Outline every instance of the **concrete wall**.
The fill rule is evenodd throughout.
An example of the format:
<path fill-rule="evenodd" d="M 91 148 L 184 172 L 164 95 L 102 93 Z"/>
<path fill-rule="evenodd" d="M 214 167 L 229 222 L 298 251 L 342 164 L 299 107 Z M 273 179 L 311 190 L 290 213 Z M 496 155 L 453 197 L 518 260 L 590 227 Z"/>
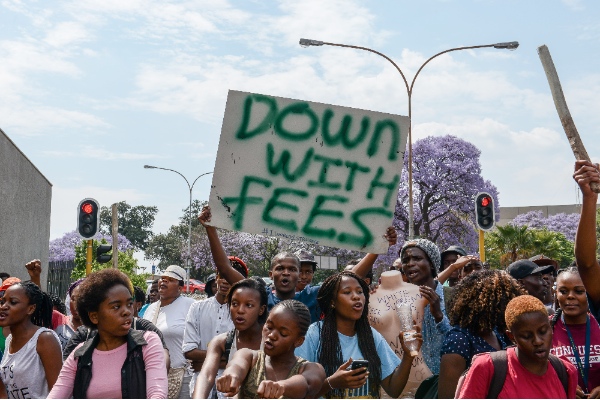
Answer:
<path fill-rule="evenodd" d="M 581 210 L 581 205 L 573 204 L 575 205 L 561 205 L 539 206 L 510 207 L 500 207 L 500 220 L 498 221 L 498 225 L 504 225 L 511 221 L 518 215 L 533 211 L 541 210 L 545 218 L 549 216 L 561 213 L 569 214 L 574 213 L 580 214 Z"/>
<path fill-rule="evenodd" d="M 42 273 L 41 282 L 45 289 L 47 278 L 50 229 L 51 199 L 52 185 L 21 151 L 16 146 L 0 128 L 0 272 L 7 272 L 11 275 L 24 279 L 30 279 L 24 266 L 29 261 L 38 257 L 42 262 Z"/>

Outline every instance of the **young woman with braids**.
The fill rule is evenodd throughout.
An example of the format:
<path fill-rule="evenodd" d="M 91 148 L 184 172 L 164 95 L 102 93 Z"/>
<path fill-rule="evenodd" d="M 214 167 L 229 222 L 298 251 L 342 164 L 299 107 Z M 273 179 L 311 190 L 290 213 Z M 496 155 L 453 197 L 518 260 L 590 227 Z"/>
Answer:
<path fill-rule="evenodd" d="M 326 278 L 319 291 L 318 298 L 319 306 L 324 312 L 324 318 L 310 326 L 304 344 L 296 350 L 296 355 L 321 364 L 324 368 L 327 376 L 318 395 L 329 398 L 349 398 L 354 397 L 379 398 L 379 390 L 381 386 L 392 398 L 398 397 L 406 384 L 410 371 L 413 359 L 404 345 L 402 332 L 398 333 L 405 353 L 401 362 L 395 354 L 380 333 L 371 328 L 367 319 L 369 295 L 369 288 L 362 278 L 350 271 L 344 271 Z M 363 359 L 368 361 L 368 368 L 349 370 L 353 360 Z M 417 338 L 420 344 L 422 340 L 419 332 Z"/>
<path fill-rule="evenodd" d="M 448 317 L 453 327 L 446 335 L 441 350 L 441 360 L 438 387 L 438 398 L 454 398 L 458 381 L 462 373 L 471 366 L 472 357 L 477 354 L 505 349 L 510 343 L 504 333 L 507 329 L 504 317 L 504 313 L 507 305 L 513 298 L 526 293 L 519 283 L 508 274 L 497 270 L 483 270 L 466 275 L 457 285 Z"/>
<path fill-rule="evenodd" d="M 16 283 L 8 288 L 0 300 L 0 327 L 10 327 L 11 334 L 7 337 L 5 351 L 0 364 L 0 377 L 2 382 L 0 392 L 11 398 L 46 398 L 58 378 L 62 363 L 61 348 L 58 337 L 51 329 L 53 305 L 48 295 L 42 292 L 36 284 L 28 281 Z"/>
<path fill-rule="evenodd" d="M 578 377 L 577 398 L 600 398 L 600 328 L 596 319 L 589 311 L 587 293 L 577 267 L 570 267 L 565 270 L 561 270 L 556 280 L 556 296 L 559 307 L 552 318 L 551 323 L 554 332 L 551 353 L 564 360 L 572 363 L 578 369 Z"/>
<path fill-rule="evenodd" d="M 283 300 L 273 307 L 262 330 L 264 345 L 264 350 L 255 351 L 248 349 L 242 349 L 237 352 L 222 375 L 217 381 L 217 388 L 229 396 L 238 394 L 239 398 L 316 398 L 326 377 L 322 366 L 294 355 L 294 350 L 303 343 L 305 335 L 310 324 L 311 316 L 307 306 L 296 300 Z"/>
<path fill-rule="evenodd" d="M 246 348 L 252 350 L 262 350 L 262 329 L 267 317 L 267 307 L 268 297 L 266 287 L 254 279 L 244 279 L 233 284 L 227 293 L 225 300 L 229 310 L 234 326 L 234 331 L 223 333 L 211 339 L 208 345 L 207 353 L 201 370 L 196 380 L 193 398 L 200 399 L 208 399 L 216 379 L 223 373 L 224 367 L 232 358 L 238 349 Z M 225 398 L 224 393 L 218 392 L 218 398 Z M 225 348 L 229 346 L 229 351 Z"/>

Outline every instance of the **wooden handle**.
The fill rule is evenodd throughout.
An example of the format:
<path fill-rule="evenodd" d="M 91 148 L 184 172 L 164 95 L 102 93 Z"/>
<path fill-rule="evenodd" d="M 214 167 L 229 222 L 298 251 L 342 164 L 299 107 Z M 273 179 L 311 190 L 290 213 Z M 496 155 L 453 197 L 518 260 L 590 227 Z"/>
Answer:
<path fill-rule="evenodd" d="M 574 155 L 577 160 L 590 160 L 589 156 L 584 146 L 568 108 L 560 82 L 558 75 L 549 51 L 546 45 L 538 46 L 538 53 L 546 75 L 550 88 L 556 109 L 562 125 Z M 593 182 L 589 185 L 594 192 L 600 193 L 600 184 Z"/>

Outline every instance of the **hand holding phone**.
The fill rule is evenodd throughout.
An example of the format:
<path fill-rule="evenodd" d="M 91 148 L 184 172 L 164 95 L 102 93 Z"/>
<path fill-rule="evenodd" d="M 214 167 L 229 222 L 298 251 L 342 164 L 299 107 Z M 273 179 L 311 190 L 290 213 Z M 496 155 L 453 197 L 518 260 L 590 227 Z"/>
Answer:
<path fill-rule="evenodd" d="M 368 360 L 353 360 L 353 361 L 350 367 L 350 370 L 354 370 L 362 368 L 368 368 L 369 363 Z"/>

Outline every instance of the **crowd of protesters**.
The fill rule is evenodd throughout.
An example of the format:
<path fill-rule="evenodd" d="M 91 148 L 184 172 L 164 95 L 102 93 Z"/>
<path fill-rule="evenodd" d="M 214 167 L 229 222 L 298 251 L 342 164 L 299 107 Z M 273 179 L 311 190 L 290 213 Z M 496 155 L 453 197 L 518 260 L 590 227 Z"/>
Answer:
<path fill-rule="evenodd" d="M 102 269 L 70 284 L 65 302 L 40 290 L 41 261 L 27 263 L 28 282 L 4 275 L 0 293 L 0 387 L 0 398 L 275 398 L 359 398 L 400 397 L 417 360 L 404 341 L 404 332 L 398 332 L 399 353 L 369 322 L 369 298 L 377 288 L 372 269 L 377 254 L 368 254 L 315 286 L 312 281 L 318 265 L 313 255 L 303 249 L 280 253 L 271 260 L 270 273 L 274 288 L 251 276 L 244 261 L 225 252 L 211 220 L 210 207 L 205 207 L 197 218 L 206 231 L 216 270 L 206 281 L 206 299 L 198 300 L 182 295 L 186 272 L 181 266 L 171 265 L 145 290 L 134 288 L 128 277 L 114 268 Z M 491 270 L 474 254 L 469 254 L 459 243 L 442 251 L 428 239 L 414 239 L 403 243 L 396 262 L 387 267 L 417 290 L 427 304 L 419 321 L 413 321 L 418 354 L 432 375 L 421 382 L 416 398 L 600 398 L 600 265 L 597 259 L 596 205 L 598 196 L 589 185 L 600 182 L 598 166 L 586 161 L 576 161 L 574 179 L 580 187 L 583 201 L 572 266 L 560 270 L 556 261 L 542 255 L 513 262 L 504 270 Z M 396 232 L 391 227 L 384 234 L 390 245 L 396 244 Z"/>

